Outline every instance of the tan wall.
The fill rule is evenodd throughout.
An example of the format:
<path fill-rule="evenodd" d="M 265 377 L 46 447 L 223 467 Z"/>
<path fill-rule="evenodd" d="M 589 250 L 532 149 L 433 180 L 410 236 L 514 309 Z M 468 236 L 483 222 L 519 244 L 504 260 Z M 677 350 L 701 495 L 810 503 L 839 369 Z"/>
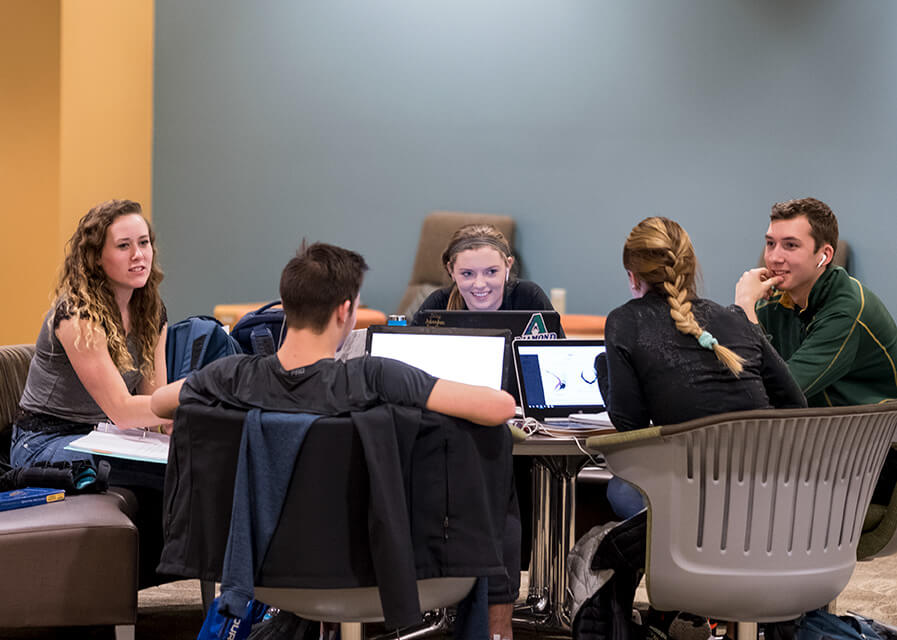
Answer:
<path fill-rule="evenodd" d="M 149 216 L 151 208 L 153 34 L 153 3 L 148 0 L 62 0 L 61 154 L 60 209 L 62 215 L 60 229 L 62 244 L 69 238 L 81 216 L 94 204 L 112 198 L 126 198 L 140 202 Z"/>
<path fill-rule="evenodd" d="M 117 196 L 141 201 L 148 216 L 151 212 L 153 0 L 0 0 L 0 249 L 0 297 L 4 310 L 0 324 L 0 344 L 33 342 L 48 304 L 65 243 L 80 217 L 96 202 Z"/>
<path fill-rule="evenodd" d="M 60 55 L 60 16 L 57 0 L 0 0 L 0 215 L 0 301 L 3 311 L 0 315 L 0 344 L 34 342 L 40 320 L 47 308 L 51 286 L 62 253 L 58 238 L 59 189 Z"/>

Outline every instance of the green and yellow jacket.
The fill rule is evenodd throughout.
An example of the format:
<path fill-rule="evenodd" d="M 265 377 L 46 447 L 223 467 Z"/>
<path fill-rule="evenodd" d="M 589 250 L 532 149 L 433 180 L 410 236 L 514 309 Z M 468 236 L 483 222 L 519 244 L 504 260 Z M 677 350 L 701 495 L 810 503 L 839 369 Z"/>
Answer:
<path fill-rule="evenodd" d="M 810 406 L 832 406 L 874 403 L 897 398 L 897 325 L 880 299 L 840 267 L 830 267 L 821 275 L 812 288 L 806 309 L 799 308 L 786 292 L 774 292 L 770 299 L 758 301 L 756 311 L 761 325 L 774 347 L 786 361 L 791 373 L 804 393 Z"/>

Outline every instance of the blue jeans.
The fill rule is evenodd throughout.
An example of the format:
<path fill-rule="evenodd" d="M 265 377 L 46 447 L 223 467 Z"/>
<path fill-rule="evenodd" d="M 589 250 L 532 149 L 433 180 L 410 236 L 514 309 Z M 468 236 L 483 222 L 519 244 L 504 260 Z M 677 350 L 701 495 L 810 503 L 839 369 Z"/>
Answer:
<path fill-rule="evenodd" d="M 32 466 L 39 462 L 49 462 L 85 460 L 96 462 L 90 454 L 65 449 L 66 445 L 86 434 L 65 434 L 37 431 L 30 431 L 14 426 L 11 445 L 10 460 L 13 467 L 19 467 Z"/>
<path fill-rule="evenodd" d="M 164 476 L 166 465 L 157 463 L 136 461 L 102 456 L 96 456 L 83 452 L 67 450 L 65 446 L 86 434 L 66 434 L 26 430 L 14 425 L 11 448 L 10 460 L 13 467 L 21 467 L 32 466 L 39 462 L 73 462 L 79 460 L 86 460 L 96 466 L 99 460 L 108 460 L 112 469 L 109 480 L 111 485 L 130 487 L 145 487 L 161 491 L 164 487 Z"/>
<path fill-rule="evenodd" d="M 614 476 L 608 483 L 606 495 L 609 502 L 615 514 L 622 519 L 627 519 L 633 516 L 646 507 L 643 496 L 635 486 L 618 477 Z"/>

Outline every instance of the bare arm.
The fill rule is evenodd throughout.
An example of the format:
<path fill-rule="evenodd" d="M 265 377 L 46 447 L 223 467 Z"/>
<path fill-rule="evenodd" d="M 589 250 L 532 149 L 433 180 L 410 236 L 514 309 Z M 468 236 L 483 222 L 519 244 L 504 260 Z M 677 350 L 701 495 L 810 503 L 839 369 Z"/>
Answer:
<path fill-rule="evenodd" d="M 179 405 L 179 394 L 185 379 L 181 379 L 161 387 L 152 394 L 151 401 L 151 409 L 158 417 L 172 419 L 174 414 Z"/>
<path fill-rule="evenodd" d="M 160 336 L 155 349 L 154 356 L 154 374 L 152 379 L 145 379 L 141 381 L 140 392 L 142 394 L 151 395 L 155 390 L 165 385 L 167 381 L 167 370 L 166 355 L 167 323 L 161 329 Z"/>
<path fill-rule="evenodd" d="M 501 424 L 514 416 L 515 406 L 513 397 L 505 391 L 501 391 L 482 386 L 474 386 L 442 379 L 438 379 L 426 402 L 426 409 L 465 419 L 477 424 L 489 426 Z"/>
<path fill-rule="evenodd" d="M 81 341 L 77 348 L 75 344 L 79 319 L 71 318 L 61 321 L 56 333 L 80 381 L 99 407 L 113 423 L 122 428 L 157 426 L 162 422 L 150 409 L 150 395 L 131 395 L 121 375 L 108 352 L 106 337 L 103 331 L 95 329 L 92 342 L 89 348 Z"/>

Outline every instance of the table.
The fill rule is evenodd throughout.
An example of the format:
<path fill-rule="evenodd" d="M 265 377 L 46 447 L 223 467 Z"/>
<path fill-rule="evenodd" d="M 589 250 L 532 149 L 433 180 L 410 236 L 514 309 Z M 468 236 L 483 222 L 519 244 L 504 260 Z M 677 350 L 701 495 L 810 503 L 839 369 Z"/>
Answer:
<path fill-rule="evenodd" d="M 529 588 L 526 602 L 515 607 L 514 624 L 545 632 L 567 632 L 571 629 L 572 618 L 567 595 L 567 580 L 566 559 L 575 542 L 575 506 L 576 476 L 589 460 L 573 438 L 555 438 L 536 435 L 514 444 L 513 454 L 534 456 L 533 475 L 533 538 L 529 577 Z M 612 428 L 608 428 L 608 434 L 616 431 Z M 584 447 L 584 438 L 580 438 L 580 444 Z"/>

